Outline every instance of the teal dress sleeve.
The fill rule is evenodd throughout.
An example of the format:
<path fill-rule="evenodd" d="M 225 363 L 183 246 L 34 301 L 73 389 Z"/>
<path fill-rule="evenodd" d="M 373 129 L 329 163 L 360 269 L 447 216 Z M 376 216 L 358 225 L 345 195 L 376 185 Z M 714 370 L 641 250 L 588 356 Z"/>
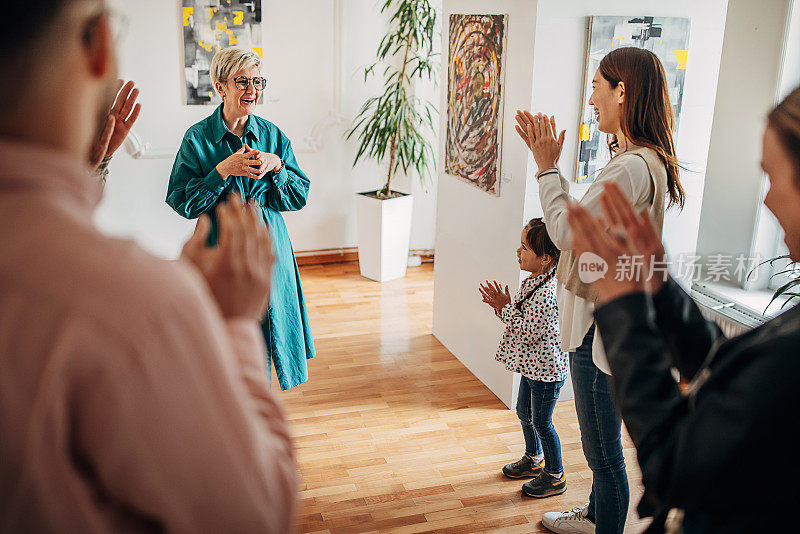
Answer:
<path fill-rule="evenodd" d="M 293 152 L 290 140 L 278 129 L 280 140 L 280 157 L 284 163 L 283 169 L 272 177 L 273 185 L 266 193 L 266 205 L 275 211 L 298 211 L 306 205 L 310 186 L 310 180 L 299 167 Z"/>
<path fill-rule="evenodd" d="M 193 219 L 212 208 L 225 190 L 228 181 L 222 179 L 214 166 L 207 174 L 203 172 L 201 166 L 201 152 L 189 131 L 183 139 L 175 159 L 170 177 L 166 201 L 177 213 L 189 219 Z"/>

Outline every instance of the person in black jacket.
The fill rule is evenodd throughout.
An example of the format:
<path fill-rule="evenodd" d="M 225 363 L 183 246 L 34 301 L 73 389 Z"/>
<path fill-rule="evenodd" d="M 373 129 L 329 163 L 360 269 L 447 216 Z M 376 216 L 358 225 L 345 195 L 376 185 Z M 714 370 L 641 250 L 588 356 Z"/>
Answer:
<path fill-rule="evenodd" d="M 703 317 L 695 303 L 673 279 L 652 275 L 666 256 L 646 211 L 637 215 L 617 185 L 608 184 L 602 198 L 604 216 L 597 220 L 577 204 L 570 207 L 569 218 L 577 251 L 597 254 L 610 266 L 618 265 L 619 258 L 638 256 L 645 260 L 637 277 L 615 277 L 613 271 L 593 283 L 602 304 L 594 311 L 612 370 L 613 391 L 629 433 L 636 447 L 646 493 L 639 505 L 639 515 L 655 517 L 647 532 L 662 532 L 671 526 L 684 533 L 790 532 L 798 529 L 793 510 L 800 497 L 800 467 L 794 417 L 800 404 L 800 306 L 792 308 L 754 330 L 727 340 L 718 327 Z M 800 87 L 770 112 L 763 140 L 762 166 L 771 181 L 765 203 L 784 229 L 791 260 L 800 261 Z M 670 371 L 675 367 L 690 384 L 684 393 Z"/>

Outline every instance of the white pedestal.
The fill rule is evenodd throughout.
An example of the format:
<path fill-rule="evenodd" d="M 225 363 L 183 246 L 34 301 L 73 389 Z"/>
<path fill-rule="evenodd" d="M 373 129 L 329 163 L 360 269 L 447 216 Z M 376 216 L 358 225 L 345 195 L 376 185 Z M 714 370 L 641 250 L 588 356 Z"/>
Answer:
<path fill-rule="evenodd" d="M 408 258 L 413 208 L 413 195 L 407 195 L 392 199 L 380 200 L 361 193 L 357 195 L 358 243 L 360 271 L 362 276 L 380 282 L 405 277 Z"/>

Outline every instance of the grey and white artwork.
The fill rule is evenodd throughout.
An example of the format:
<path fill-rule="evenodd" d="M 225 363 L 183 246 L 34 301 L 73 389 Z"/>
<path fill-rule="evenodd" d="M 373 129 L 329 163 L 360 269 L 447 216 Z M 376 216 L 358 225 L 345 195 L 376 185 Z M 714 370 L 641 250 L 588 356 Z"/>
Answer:
<path fill-rule="evenodd" d="M 675 115 L 675 134 L 678 130 L 687 64 L 690 24 L 690 18 L 593 16 L 589 18 L 588 47 L 586 57 L 585 80 L 579 129 L 579 145 L 575 178 L 578 183 L 589 183 L 594 181 L 596 174 L 611 158 L 607 148 L 606 135 L 600 132 L 592 108 L 588 102 L 592 92 L 591 81 L 603 57 L 615 48 L 635 46 L 652 51 L 660 60 L 664 68 L 671 102 Z"/>
<path fill-rule="evenodd" d="M 182 13 L 186 99 L 187 105 L 219 104 L 221 100 L 214 90 L 209 74 L 211 61 L 215 53 L 224 48 L 235 46 L 251 49 L 263 57 L 261 21 L 262 19 L 261 0 L 182 0 Z"/>

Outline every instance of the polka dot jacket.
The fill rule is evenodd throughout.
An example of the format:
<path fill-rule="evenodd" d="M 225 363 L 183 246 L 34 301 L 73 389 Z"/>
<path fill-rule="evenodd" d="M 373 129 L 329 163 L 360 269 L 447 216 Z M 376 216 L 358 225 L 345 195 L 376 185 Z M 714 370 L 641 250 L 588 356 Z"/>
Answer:
<path fill-rule="evenodd" d="M 544 280 L 547 274 L 543 274 L 536 277 L 530 276 L 522 284 L 512 303 L 505 306 L 497 315 L 506 325 L 505 333 L 497 351 L 496 360 L 504 363 L 507 370 L 517 372 L 530 379 L 548 382 L 566 380 L 568 370 L 568 354 L 561 351 L 558 309 L 556 295 L 557 283 L 555 276 L 551 278 L 531 296 L 531 291 Z M 516 305 L 523 300 L 520 311 Z"/>

